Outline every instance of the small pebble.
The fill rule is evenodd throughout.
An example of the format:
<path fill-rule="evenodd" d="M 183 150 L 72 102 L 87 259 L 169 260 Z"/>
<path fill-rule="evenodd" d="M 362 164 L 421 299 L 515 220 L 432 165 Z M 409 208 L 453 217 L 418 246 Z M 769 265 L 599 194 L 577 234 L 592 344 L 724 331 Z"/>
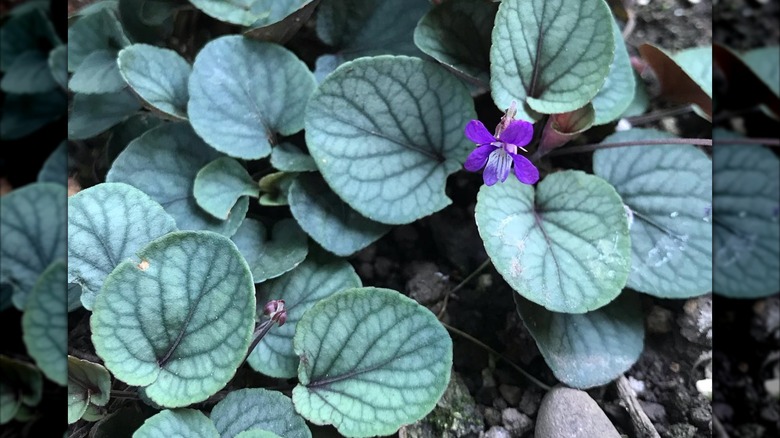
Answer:
<path fill-rule="evenodd" d="M 502 396 L 507 403 L 512 406 L 517 406 L 520 402 L 522 396 L 522 392 L 520 388 L 516 386 L 503 384 L 499 386 L 499 391 Z"/>
<path fill-rule="evenodd" d="M 684 423 L 676 423 L 678 424 L 671 425 L 665 434 L 664 438 L 693 438 L 696 433 L 696 427 L 690 424 Z"/>
<path fill-rule="evenodd" d="M 650 420 L 654 423 L 665 423 L 667 414 L 665 408 L 662 404 L 654 402 L 650 402 L 639 400 L 640 404 L 643 410 L 647 415 Z"/>
<path fill-rule="evenodd" d="M 502 415 L 499 410 L 492 407 L 485 407 L 483 415 L 488 426 L 498 426 L 502 424 Z"/>
<path fill-rule="evenodd" d="M 493 426 L 486 432 L 480 435 L 481 438 L 513 438 L 509 431 L 500 426 Z"/>
<path fill-rule="evenodd" d="M 542 401 L 536 421 L 535 438 L 620 438 L 618 431 L 595 401 L 584 391 L 559 386 L 554 388 L 546 394 Z"/>
<path fill-rule="evenodd" d="M 514 408 L 506 408 L 501 413 L 503 425 L 512 435 L 514 437 L 520 437 L 522 436 L 533 428 L 533 421 L 527 416 Z"/>
<path fill-rule="evenodd" d="M 673 325 L 673 312 L 655 304 L 649 313 L 646 319 L 647 331 L 653 334 L 665 334 L 671 332 Z"/>

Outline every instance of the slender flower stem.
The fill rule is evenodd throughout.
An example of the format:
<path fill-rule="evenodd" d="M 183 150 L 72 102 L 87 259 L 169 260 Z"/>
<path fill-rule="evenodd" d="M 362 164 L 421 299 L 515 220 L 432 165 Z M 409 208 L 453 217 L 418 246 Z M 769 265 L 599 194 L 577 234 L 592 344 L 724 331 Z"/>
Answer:
<path fill-rule="evenodd" d="M 242 362 L 242 366 L 245 363 L 251 353 L 259 343 L 264 336 L 268 333 L 275 323 L 272 319 L 267 319 L 258 325 L 255 330 L 253 334 L 253 338 L 246 356 Z"/>
<path fill-rule="evenodd" d="M 111 390 L 110 393 L 110 397 L 113 398 L 123 399 L 138 400 L 140 399 L 137 393 L 133 391 Z"/>
<path fill-rule="evenodd" d="M 627 117 L 625 120 L 634 125 L 652 122 L 667 117 L 671 117 L 688 113 L 692 111 L 692 105 L 686 105 L 684 106 L 661 110 L 642 115 L 631 117 Z"/>
<path fill-rule="evenodd" d="M 489 258 L 478 267 L 455 287 L 447 291 L 444 298 L 443 302 L 442 309 L 438 312 L 437 317 L 440 321 L 442 317 L 443 317 L 447 307 L 450 295 L 458 291 L 492 263 Z"/>
<path fill-rule="evenodd" d="M 774 138 L 735 138 L 731 139 L 713 139 L 713 144 L 758 144 L 767 146 L 771 146 L 775 147 L 780 146 L 780 139 Z"/>
<path fill-rule="evenodd" d="M 556 156 L 589 152 L 601 149 L 632 146 L 655 145 L 680 144 L 687 144 L 711 147 L 713 143 L 711 139 L 690 138 L 672 138 L 670 139 L 644 140 L 630 141 L 626 142 L 606 143 L 588 144 L 579 146 L 567 147 L 554 150 L 547 155 Z"/>
<path fill-rule="evenodd" d="M 506 357 L 482 342 L 468 334 L 460 330 L 445 323 L 441 322 L 442 325 L 448 330 L 474 343 L 490 353 L 503 360 L 509 365 L 516 370 L 533 383 L 546 391 L 550 391 L 551 387 L 539 380 Z"/>

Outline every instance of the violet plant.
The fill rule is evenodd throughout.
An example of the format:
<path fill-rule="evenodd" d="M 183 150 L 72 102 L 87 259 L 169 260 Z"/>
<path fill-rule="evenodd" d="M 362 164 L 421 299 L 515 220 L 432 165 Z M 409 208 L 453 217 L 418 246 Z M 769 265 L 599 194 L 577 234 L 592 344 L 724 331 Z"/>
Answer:
<path fill-rule="evenodd" d="M 170 433 L 214 437 L 252 436 L 311 437 L 309 423 L 332 425 L 344 436 L 388 435 L 430 413 L 449 384 L 453 344 L 443 324 L 430 311 L 398 291 L 366 286 L 346 258 L 376 242 L 396 225 L 410 224 L 450 206 L 446 179 L 457 171 L 484 171 L 475 211 L 476 224 L 491 263 L 513 290 L 517 310 L 559 382 L 578 389 L 607 384 L 629 369 L 642 352 L 644 329 L 639 293 L 680 300 L 712 291 L 712 163 L 707 153 L 693 145 L 709 145 L 708 139 L 680 139 L 656 129 L 626 129 L 618 121 L 647 111 L 647 91 L 635 72 L 617 22 L 605 0 L 420 1 L 293 0 L 224 2 L 213 0 L 107 0 L 94 3 L 72 17 L 68 36 L 69 140 L 101 157 L 95 182 L 68 199 L 67 282 L 79 288 L 88 340 L 69 340 L 84 357 L 68 356 L 69 421 L 73 434 L 102 434 L 128 416 L 137 427 L 133 437 L 155 437 Z M 673 54 L 645 45 L 639 51 L 660 82 L 662 98 L 693 105 L 704 119 L 711 118 L 710 48 L 694 48 Z M 298 379 L 288 396 L 277 390 L 241 386 L 237 378 L 246 363 L 252 372 L 279 379 Z M 474 102 L 488 95 L 503 116 L 492 136 L 478 116 Z M 554 156 L 596 150 L 590 167 L 559 169 Z M 141 414 L 111 407 L 116 396 L 140 400 Z M 306 50 L 314 33 L 328 50 Z M 563 146 L 596 138 L 597 144 Z"/>

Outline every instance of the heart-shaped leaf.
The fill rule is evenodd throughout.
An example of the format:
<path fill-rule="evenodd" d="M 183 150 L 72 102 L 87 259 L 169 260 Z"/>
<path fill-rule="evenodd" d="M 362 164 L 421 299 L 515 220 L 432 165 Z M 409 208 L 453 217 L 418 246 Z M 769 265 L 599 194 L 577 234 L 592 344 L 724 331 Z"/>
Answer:
<path fill-rule="evenodd" d="M 648 62 L 657 76 L 661 86 L 660 94 L 669 100 L 675 102 L 697 104 L 708 117 L 712 117 L 712 46 L 700 47 L 688 49 L 672 54 L 650 44 L 642 44 L 639 48 L 642 58 Z"/>
<path fill-rule="evenodd" d="M 125 88 L 127 84 L 120 74 L 117 64 L 117 50 L 97 50 L 89 54 L 76 69 L 68 84 L 70 90 L 77 93 L 95 94 L 108 93 L 115 93 L 120 91 Z"/>
<path fill-rule="evenodd" d="M 424 417 L 433 409 L 449 383 L 452 363 L 452 342 L 447 332 L 432 313 L 413 300 L 393 290 L 374 288 L 356 288 L 341 292 L 321 301 L 306 312 L 298 324 L 294 339 L 294 348 L 301 361 L 298 371 L 299 384 L 293 390 L 293 400 L 297 411 L 315 424 L 333 424 L 344 436 L 361 437 L 392 434 L 405 424 L 410 424 Z"/>
<path fill-rule="evenodd" d="M 312 96 L 306 112 L 306 140 L 309 150 L 328 184 L 346 203 L 369 219 L 388 224 L 406 224 L 442 209 L 451 203 L 445 192 L 446 177 L 459 169 L 473 146 L 463 134 L 463 127 L 476 116 L 468 90 L 459 80 L 442 68 L 417 58 L 381 56 L 355 60 L 339 68 L 326 79 Z"/>
<path fill-rule="evenodd" d="M 176 119 L 187 119 L 188 87 L 188 81 L 192 69 L 188 62 L 175 51 L 145 44 L 134 44 L 119 52 L 118 63 L 118 69 L 122 77 L 138 96 L 146 102 L 150 107 Z"/>
<path fill-rule="evenodd" d="M 525 120 L 538 119 L 536 112 L 548 114 L 569 112 L 581 107 L 592 100 L 602 87 L 607 76 L 614 56 L 613 20 L 609 8 L 603 0 L 503 0 L 500 5 L 492 35 L 493 44 L 490 51 L 491 69 L 491 89 L 494 102 L 500 108 L 508 108 L 513 101 L 518 101 L 518 117 Z M 521 103 L 526 103 L 533 111 L 527 111 Z"/>
<path fill-rule="evenodd" d="M 297 147 L 289 143 L 284 143 L 273 148 L 271 155 L 271 165 L 278 170 L 285 172 L 301 172 L 316 171 L 317 167 L 312 157 L 304 153 Z"/>
<path fill-rule="evenodd" d="M 780 86 L 777 79 L 780 75 L 780 48 L 776 45 L 753 49 L 746 52 L 742 55 L 742 59 L 753 71 L 772 91 L 775 95 L 780 97 Z"/>
<path fill-rule="evenodd" d="M 83 190 L 68 198 L 68 282 L 80 284 L 83 288 L 81 300 L 85 308 L 91 310 L 96 296 L 103 284 L 104 279 L 122 262 L 134 256 L 136 252 L 158 237 L 177 230 L 174 219 L 156 202 L 143 192 L 129 185 L 122 183 L 103 183 Z"/>
<path fill-rule="evenodd" d="M 387 225 L 367 219 L 354 210 L 329 189 L 319 176 L 313 175 L 301 175 L 293 181 L 289 191 L 288 197 L 291 213 L 301 226 L 303 230 L 325 249 L 337 255 L 346 257 L 366 247 L 387 233 L 391 227 Z"/>
<path fill-rule="evenodd" d="M 204 229 L 214 231 L 227 236 L 233 235 L 242 223 L 248 209 L 248 198 L 239 199 L 226 221 L 221 221 L 213 217 L 197 205 L 192 189 L 197 173 L 208 163 L 221 156 L 201 140 L 187 123 L 167 123 L 147 132 L 132 142 L 115 160 L 107 175 L 107 181 L 128 183 L 140 189 L 160 204 L 174 218 L 179 229 Z"/>
<path fill-rule="evenodd" d="M 191 3 L 208 15 L 222 21 L 239 25 L 257 27 L 267 25 L 281 20 L 295 11 L 311 0 L 236 0 L 228 2 L 221 0 L 191 0 Z"/>
<path fill-rule="evenodd" d="M 116 14 L 116 2 L 105 2 L 108 6 L 94 13 L 82 16 L 72 25 L 68 29 L 67 59 L 68 71 L 73 72 L 83 63 L 88 56 L 94 52 L 102 50 L 116 50 L 132 44 L 124 32 Z"/>
<path fill-rule="evenodd" d="M 582 313 L 600 308 L 614 299 L 624 287 L 629 273 L 631 259 L 628 223 L 622 201 L 614 188 L 601 178 L 578 171 L 563 171 L 548 175 L 535 189 L 511 178 L 502 184 L 482 187 L 479 191 L 475 215 L 480 235 L 485 243 L 485 248 L 495 267 L 511 287 L 522 296 L 555 312 Z"/>
<path fill-rule="evenodd" d="M 398 0 L 391 2 L 380 0 L 323 0 L 319 6 L 316 21 L 317 36 L 324 42 L 337 50 L 334 55 L 323 55 L 317 60 L 316 73 L 318 80 L 322 80 L 343 62 L 362 57 L 389 54 L 419 56 L 420 52 L 414 43 L 414 32 L 418 22 L 431 7 L 428 2 L 413 0 Z"/>
<path fill-rule="evenodd" d="M 35 360 L 36 364 L 47 378 L 62 386 L 66 385 L 67 379 L 67 368 L 65 357 L 67 350 L 67 277 L 67 269 L 65 260 L 58 260 L 53 263 L 41 274 L 29 295 L 22 319 L 23 340 L 29 355 Z"/>
<path fill-rule="evenodd" d="M 247 218 L 232 238 L 238 248 L 250 267 L 255 284 L 260 283 L 268 279 L 277 277 L 295 268 L 305 259 L 308 252 L 308 245 L 306 236 L 294 220 L 288 219 L 281 220 L 274 225 L 270 239 L 263 223 L 255 219 Z"/>
<path fill-rule="evenodd" d="M 640 300 L 634 292 L 624 292 L 609 304 L 596 310 L 582 314 L 573 314 L 552 312 L 515 294 L 515 302 L 518 313 L 535 340 L 546 362 L 558 380 L 571 387 L 584 389 L 607 384 L 627 371 L 638 359 L 643 349 L 644 327 Z"/>
<path fill-rule="evenodd" d="M 0 71 L 6 72 L 19 56 L 32 50 L 41 50 L 43 45 L 57 46 L 61 43 L 54 28 L 42 10 L 35 8 L 21 13 L 14 13 L 0 28 Z"/>
<path fill-rule="evenodd" d="M 604 84 L 592 101 L 595 114 L 594 125 L 602 125 L 618 119 L 627 109 L 634 99 L 636 85 L 633 70 L 621 31 L 614 19 L 612 24 L 615 52 L 610 69 Z"/>
<path fill-rule="evenodd" d="M 242 432 L 254 429 L 263 429 L 277 434 L 286 438 L 311 438 L 311 434 L 303 418 L 295 411 L 292 401 L 281 393 L 258 388 L 233 390 L 221 401 L 215 405 L 210 416 L 220 434 L 220 438 L 234 438 Z"/>
<path fill-rule="evenodd" d="M 37 182 L 52 182 L 61 184 L 67 187 L 68 172 L 68 158 L 67 143 L 63 140 L 45 161 L 37 176 Z"/>
<path fill-rule="evenodd" d="M 56 47 L 49 52 L 48 63 L 52 77 L 62 89 L 66 89 L 68 80 L 67 59 L 67 46 L 63 44 Z"/>
<path fill-rule="evenodd" d="M 89 406 L 104 406 L 108 403 L 110 396 L 111 383 L 110 374 L 102 365 L 79 359 L 69 355 L 67 360 L 68 372 L 67 382 L 68 392 L 68 425 L 80 420 Z"/>
<path fill-rule="evenodd" d="M 109 275 L 95 301 L 91 318 L 92 338 L 97 353 L 114 376 L 130 385 L 142 387 L 152 401 L 166 407 L 180 407 L 204 400 L 218 391 L 231 379 L 247 353 L 254 327 L 255 303 L 254 286 L 249 268 L 233 243 L 223 236 L 207 231 L 172 232 L 154 241 L 137 253 L 137 260 L 123 262 Z"/>
<path fill-rule="evenodd" d="M 468 0 L 450 0 L 434 6 L 418 23 L 414 33 L 414 42 L 421 51 L 454 70 L 480 81 L 486 86 L 489 82 L 491 33 L 498 6 L 494 3 Z"/>
<path fill-rule="evenodd" d="M 360 279 L 350 264 L 340 260 L 325 261 L 310 257 L 295 269 L 280 277 L 264 283 L 259 287 L 257 298 L 259 315 L 265 303 L 277 299 L 284 299 L 287 316 L 285 324 L 275 328 L 265 335 L 249 356 L 248 362 L 253 369 L 269 376 L 280 378 L 291 378 L 297 375 L 299 360 L 293 349 L 293 338 L 298 322 L 308 310 L 319 301 L 345 289 L 362 286 Z"/>
<path fill-rule="evenodd" d="M 12 420 L 23 406 L 36 406 L 42 399 L 43 379 L 39 370 L 33 365 L 0 355 L 0 374 L 2 378 L 0 382 L 0 424 L 4 424 Z"/>
<path fill-rule="evenodd" d="M 77 140 L 91 138 L 103 132 L 121 122 L 138 111 L 141 107 L 140 102 L 129 90 L 125 89 L 116 93 L 96 94 L 86 94 L 78 93 L 74 95 L 72 108 L 68 123 L 68 138 Z"/>
<path fill-rule="evenodd" d="M 190 99 L 188 105 L 189 117 L 195 131 L 212 147 L 233 157 L 257 160 L 270 154 L 277 132 L 283 135 L 291 135 L 303 129 L 303 115 L 307 100 L 316 87 L 314 77 L 303 62 L 282 46 L 253 40 L 240 36 L 224 36 L 211 41 L 197 55 L 189 82 Z"/>
<path fill-rule="evenodd" d="M 28 93 L 43 93 L 57 88 L 57 84 L 52 75 L 48 62 L 48 54 L 42 52 L 37 50 L 31 50 L 17 56 L 13 62 L 8 68 L 0 83 L 0 89 L 7 93 L 27 94 Z"/>
<path fill-rule="evenodd" d="M 238 161 L 229 157 L 220 157 L 203 167 L 196 176 L 194 184 L 193 194 L 199 206 L 214 217 L 223 220 L 227 220 L 232 210 L 239 199 L 246 196 L 259 197 L 260 188 L 247 171 Z"/>
<path fill-rule="evenodd" d="M 67 255 L 66 240 L 66 225 L 65 221 L 67 190 L 63 185 L 54 183 L 34 183 L 12 191 L 0 198 L 0 241 L 4 242 L 0 248 L 0 282 L 14 284 L 13 304 L 20 310 L 24 309 L 29 294 L 41 274 L 56 260 L 65 260 Z"/>
<path fill-rule="evenodd" d="M 179 409 L 175 410 L 164 410 L 147 419 L 142 426 L 133 433 L 133 438 L 146 438 L 175 437 L 177 436 L 197 438 L 219 438 L 220 436 L 213 423 L 207 416 L 200 411 L 192 409 Z"/>
<path fill-rule="evenodd" d="M 627 285 L 638 291 L 665 298 L 687 298 L 712 291 L 712 162 L 703 152 L 691 145 L 661 145 L 600 149 L 593 156 L 593 172 L 611 183 L 621 196 L 624 204 L 629 209 L 632 261 Z M 671 134 L 649 129 L 633 129 L 614 134 L 604 139 L 605 143 L 653 141 L 674 138 Z"/>
<path fill-rule="evenodd" d="M 713 172 L 716 176 L 713 180 L 713 284 L 713 290 L 722 295 L 737 298 L 754 298 L 772 295 L 780 291 L 780 230 L 778 226 L 780 190 L 780 161 L 772 151 L 759 145 L 727 144 L 728 139 L 742 138 L 738 134 L 717 128 L 713 133 L 713 139 L 722 141 L 713 147 Z"/>
<path fill-rule="evenodd" d="M 34 132 L 49 123 L 62 117 L 67 110 L 67 102 L 65 94 L 61 91 L 56 90 L 46 93 L 38 93 L 29 95 L 13 94 L 5 94 L 2 109 L 3 120 L 0 124 L 0 139 L 9 140 L 21 138 Z"/>

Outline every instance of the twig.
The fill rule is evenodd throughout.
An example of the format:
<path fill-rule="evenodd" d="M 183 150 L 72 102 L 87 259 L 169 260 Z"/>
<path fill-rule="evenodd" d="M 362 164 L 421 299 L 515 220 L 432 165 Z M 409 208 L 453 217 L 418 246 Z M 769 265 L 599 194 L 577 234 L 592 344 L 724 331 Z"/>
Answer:
<path fill-rule="evenodd" d="M 442 308 L 437 314 L 437 318 L 441 320 L 446 310 L 448 303 L 450 295 L 461 289 L 464 286 L 483 270 L 492 263 L 489 258 L 478 267 L 462 281 L 457 285 L 453 288 L 447 291 L 444 298 Z"/>
<path fill-rule="evenodd" d="M 757 144 L 767 146 L 780 146 L 780 139 L 774 138 L 733 138 L 727 139 L 713 138 L 713 144 L 718 144 L 722 145 L 727 144 Z"/>
<path fill-rule="evenodd" d="M 642 408 L 634 392 L 625 376 L 621 375 L 616 382 L 617 389 L 619 397 L 625 404 L 631 418 L 637 438 L 660 438 L 659 434 Z"/>
<path fill-rule="evenodd" d="M 441 322 L 442 325 L 448 330 L 472 342 L 492 354 L 505 361 L 506 363 L 519 372 L 530 381 L 546 391 L 550 391 L 551 387 L 538 379 L 506 357 L 482 342 L 468 334 L 460 330 L 445 323 Z"/>

